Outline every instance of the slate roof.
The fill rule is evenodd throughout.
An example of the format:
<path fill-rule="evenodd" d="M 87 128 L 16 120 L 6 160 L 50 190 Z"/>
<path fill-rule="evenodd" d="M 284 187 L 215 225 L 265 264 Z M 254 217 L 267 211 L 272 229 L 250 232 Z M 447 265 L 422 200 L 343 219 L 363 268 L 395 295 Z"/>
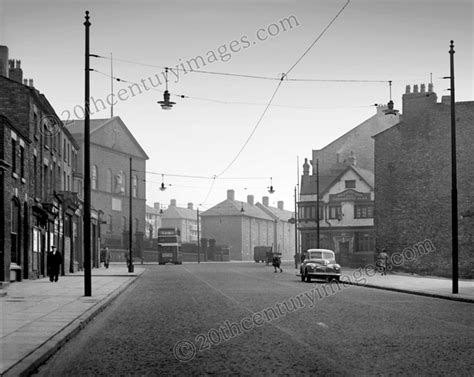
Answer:
<path fill-rule="evenodd" d="M 274 219 L 260 208 L 256 205 L 251 205 L 246 202 L 239 201 L 227 199 L 206 211 L 201 214 L 202 217 L 219 216 L 243 216 L 266 220 L 273 221 Z M 243 206 L 244 211 L 242 214 L 241 210 Z"/>
<path fill-rule="evenodd" d="M 282 221 L 286 221 L 286 223 L 289 219 L 294 217 L 294 212 L 293 212 L 275 207 L 269 206 L 265 206 L 261 203 L 257 203 L 257 206 L 263 210 L 263 211 L 267 211 L 271 213 L 274 217 Z"/>
<path fill-rule="evenodd" d="M 374 174 L 372 171 L 355 166 L 350 165 L 340 171 L 338 175 L 331 175 L 319 176 L 319 191 L 321 196 L 330 189 L 335 183 L 339 181 L 344 174 L 349 170 L 353 170 L 357 174 L 373 189 L 375 180 Z M 315 175 L 306 176 L 306 179 L 302 179 L 301 195 L 312 195 L 316 194 L 316 180 L 317 180 Z"/>
<path fill-rule="evenodd" d="M 184 219 L 197 221 L 197 211 L 186 208 L 183 208 L 175 206 L 169 206 L 164 212 L 162 216 L 162 219 Z"/>
<path fill-rule="evenodd" d="M 155 208 L 148 205 L 146 205 L 146 213 L 149 214 L 153 214 L 158 215 L 160 214 L 159 210 L 155 209 Z"/>

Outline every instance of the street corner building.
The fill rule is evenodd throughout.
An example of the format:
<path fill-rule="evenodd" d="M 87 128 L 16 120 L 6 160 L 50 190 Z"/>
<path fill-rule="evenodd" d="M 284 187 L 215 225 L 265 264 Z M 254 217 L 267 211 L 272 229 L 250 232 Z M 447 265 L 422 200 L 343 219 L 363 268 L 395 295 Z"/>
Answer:
<path fill-rule="evenodd" d="M 0 224 L 0 244 L 1 258 L 0 281 L 6 282 L 45 277 L 47 273 L 47 252 L 55 245 L 63 257 L 62 274 L 74 272 L 82 265 L 82 217 L 80 208 L 82 201 L 82 176 L 75 174 L 78 161 L 78 145 L 70 133 L 64 127 L 46 97 L 35 88 L 32 79 L 24 79 L 20 60 L 8 60 L 8 47 L 0 45 L 0 199 L 1 203 Z"/>
<path fill-rule="evenodd" d="M 388 105 L 377 105 L 375 114 L 343 135 L 319 150 L 313 150 L 311 162 L 305 159 L 300 185 L 298 208 L 298 229 L 301 235 L 301 246 L 299 252 L 318 247 L 334 250 L 337 262 L 346 267 L 362 267 L 374 261 L 375 248 L 374 211 L 374 142 L 372 136 L 397 124 L 400 116 L 397 111 L 391 111 Z"/>
<path fill-rule="evenodd" d="M 403 96 L 403 114 L 398 124 L 374 136 L 375 144 L 375 227 L 377 242 L 391 253 L 397 252 L 406 255 L 400 268 L 412 272 L 447 276 L 451 276 L 452 260 L 451 197 L 451 110 L 450 96 L 443 96 L 438 103 L 432 84 L 422 85 L 406 86 L 406 92 Z M 474 275 L 474 126 L 474 101 L 455 103 L 456 134 L 457 146 L 456 154 L 457 164 L 459 246 L 459 276 L 472 278 Z M 422 249 L 420 245 L 427 240 L 432 246 L 430 250 Z"/>
<path fill-rule="evenodd" d="M 219 244 L 229 246 L 230 260 L 253 260 L 255 247 L 265 246 L 270 247 L 276 252 L 281 253 L 283 259 L 293 259 L 294 251 L 294 227 L 289 220 L 295 216 L 293 212 L 285 210 L 283 200 L 277 203 L 278 207 L 269 206 L 269 197 L 262 197 L 262 203 L 255 203 L 254 195 L 247 195 L 247 202 L 235 200 L 235 191 L 230 189 L 227 193 L 227 198 L 223 201 L 201 214 L 202 228 L 202 236 L 206 239 L 213 239 Z"/>

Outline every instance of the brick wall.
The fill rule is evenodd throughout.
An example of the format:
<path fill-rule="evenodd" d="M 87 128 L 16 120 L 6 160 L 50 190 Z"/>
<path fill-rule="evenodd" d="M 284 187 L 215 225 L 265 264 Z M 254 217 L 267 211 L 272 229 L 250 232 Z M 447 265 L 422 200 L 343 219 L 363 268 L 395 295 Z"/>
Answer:
<path fill-rule="evenodd" d="M 409 93 L 403 96 L 403 119 L 401 123 L 375 136 L 375 225 L 378 248 L 386 247 L 390 253 L 403 250 L 427 239 L 431 240 L 436 250 L 403 265 L 402 269 L 411 272 L 450 276 L 452 271 L 451 260 L 452 251 L 451 242 L 451 184 L 450 105 L 443 103 L 437 103 L 435 93 Z M 458 193 L 459 212 L 473 207 L 474 199 L 474 170 L 472 166 L 474 159 L 474 102 L 456 103 L 457 135 Z M 474 266 L 474 229 L 471 219 L 459 220 L 459 269 L 461 276 L 472 277 Z"/>

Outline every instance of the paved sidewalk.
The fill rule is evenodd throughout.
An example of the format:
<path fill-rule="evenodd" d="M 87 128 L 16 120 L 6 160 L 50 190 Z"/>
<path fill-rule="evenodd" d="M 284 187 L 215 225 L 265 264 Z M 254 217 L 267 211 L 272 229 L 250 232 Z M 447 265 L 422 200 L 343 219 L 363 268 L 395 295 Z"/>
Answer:
<path fill-rule="evenodd" d="M 82 272 L 60 277 L 58 282 L 52 283 L 46 278 L 35 280 L 25 280 L 20 283 L 12 283 L 6 289 L 6 295 L 0 298 L 1 312 L 1 326 L 0 330 L 1 344 L 0 375 L 17 376 L 29 373 L 34 370 L 68 340 L 72 337 L 91 319 L 103 309 L 144 272 L 144 268 L 135 265 L 134 273 L 128 273 L 128 267 L 122 263 L 110 265 L 109 269 L 104 268 L 92 269 L 92 296 L 84 297 L 84 276 Z"/>
<path fill-rule="evenodd" d="M 353 269 L 343 269 L 343 275 L 341 280 L 353 284 L 367 287 L 408 293 L 426 296 L 474 303 L 474 280 L 470 280 L 462 279 L 458 280 L 458 294 L 452 294 L 452 280 L 448 278 L 423 276 L 412 274 L 392 272 L 388 272 L 386 276 L 372 270 L 364 271 L 364 269 L 359 270 Z"/>
<path fill-rule="evenodd" d="M 343 267 L 342 272 L 341 281 L 354 285 L 406 293 L 452 300 L 474 303 L 474 280 L 458 279 L 458 294 L 452 294 L 452 280 L 447 278 L 428 276 L 424 276 L 399 272 L 388 272 L 387 275 L 382 275 L 372 269 L 352 269 Z M 299 278 L 299 266 L 295 270 L 294 263 L 285 263 L 287 271 L 293 269 Z"/>

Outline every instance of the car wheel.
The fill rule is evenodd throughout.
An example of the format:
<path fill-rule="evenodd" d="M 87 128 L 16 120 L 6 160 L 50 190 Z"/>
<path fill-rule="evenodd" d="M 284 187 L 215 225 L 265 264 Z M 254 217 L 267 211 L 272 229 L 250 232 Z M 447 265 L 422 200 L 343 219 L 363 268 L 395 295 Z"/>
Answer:
<path fill-rule="evenodd" d="M 301 272 L 301 281 L 305 282 L 303 281 L 305 281 L 305 276 L 303 272 Z"/>
<path fill-rule="evenodd" d="M 311 276 L 310 275 L 306 273 L 306 280 L 307 282 L 311 282 Z"/>

